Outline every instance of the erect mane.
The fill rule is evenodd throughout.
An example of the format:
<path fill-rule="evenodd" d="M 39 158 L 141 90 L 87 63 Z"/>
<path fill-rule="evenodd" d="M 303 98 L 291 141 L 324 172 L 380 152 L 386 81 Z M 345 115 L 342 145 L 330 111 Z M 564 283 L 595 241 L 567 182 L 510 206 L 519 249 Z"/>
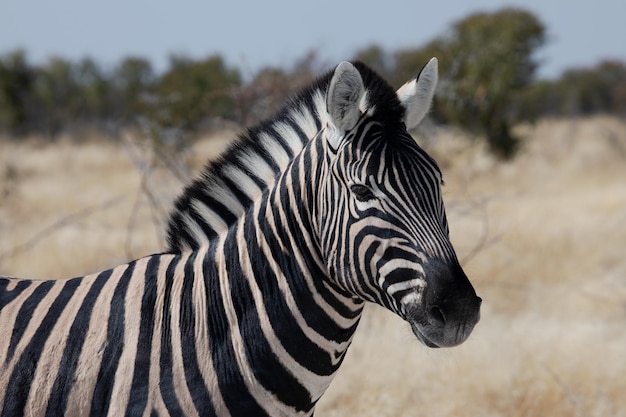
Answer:
<path fill-rule="evenodd" d="M 287 101 L 286 105 L 273 117 L 241 133 L 220 157 L 206 165 L 199 177 L 186 187 L 176 201 L 168 222 L 168 252 L 176 253 L 189 249 L 196 249 L 234 224 L 266 189 L 270 188 L 289 163 L 302 149 L 326 124 L 326 113 L 325 94 L 333 74 L 332 70 L 318 79 L 311 85 Z M 394 122 L 401 120 L 404 110 L 392 88 L 377 74 L 362 63 L 354 62 L 361 75 L 367 92 L 367 102 L 375 108 L 374 117 Z"/>

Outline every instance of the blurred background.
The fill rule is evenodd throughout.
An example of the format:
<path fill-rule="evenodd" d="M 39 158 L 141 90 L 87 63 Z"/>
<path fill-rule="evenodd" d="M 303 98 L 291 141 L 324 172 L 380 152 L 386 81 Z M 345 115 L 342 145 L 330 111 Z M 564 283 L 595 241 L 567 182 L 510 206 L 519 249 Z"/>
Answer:
<path fill-rule="evenodd" d="M 206 161 L 218 155 L 240 130 L 273 114 L 289 95 L 345 59 L 358 59 L 370 65 L 396 87 L 415 76 L 432 55 L 439 58 L 440 82 L 432 111 L 413 136 L 440 162 L 446 182 L 444 192 L 453 241 L 465 269 L 484 301 L 481 322 L 465 345 L 437 352 L 419 345 L 403 321 L 375 306 L 368 308 L 346 361 L 315 415 L 412 416 L 626 416 L 626 206 L 626 2 L 616 1 L 575 2 L 523 1 L 384 2 L 384 7 L 351 2 L 319 0 L 308 4 L 274 0 L 249 4 L 237 1 L 216 5 L 207 2 L 113 1 L 95 4 L 70 0 L 52 2 L 5 0 L 0 8 L 0 274 L 39 278 L 63 278 L 94 272 L 164 248 L 165 223 L 174 198 Z"/>

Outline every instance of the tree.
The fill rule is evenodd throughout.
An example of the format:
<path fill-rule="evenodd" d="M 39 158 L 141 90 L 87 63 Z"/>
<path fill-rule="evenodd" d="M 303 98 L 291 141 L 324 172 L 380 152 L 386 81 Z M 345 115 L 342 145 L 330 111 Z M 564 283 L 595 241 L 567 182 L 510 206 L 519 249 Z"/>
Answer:
<path fill-rule="evenodd" d="M 545 80 L 534 83 L 523 97 L 521 107 L 525 117 L 554 116 L 575 116 L 602 113 L 608 113 L 623 115 L 626 111 L 626 63 L 614 60 L 605 60 L 590 68 L 573 68 L 565 71 L 558 80 Z"/>
<path fill-rule="evenodd" d="M 143 58 L 137 57 L 127 57 L 114 69 L 111 85 L 115 92 L 113 116 L 124 124 L 132 123 L 138 116 L 147 114 L 150 103 L 150 96 L 149 92 L 154 89 L 156 81 L 156 76 L 149 61 Z"/>
<path fill-rule="evenodd" d="M 81 60 L 73 66 L 73 77 L 75 81 L 78 94 L 77 103 L 79 107 L 77 110 L 76 119 L 72 121 L 67 121 L 68 125 L 75 122 L 87 123 L 93 125 L 100 124 L 110 119 L 113 106 L 113 97 L 114 93 L 111 88 L 109 77 L 100 67 L 97 62 L 88 57 Z"/>
<path fill-rule="evenodd" d="M 291 83 L 290 76 L 283 69 L 267 67 L 261 70 L 256 75 L 250 82 L 238 88 L 235 95 L 235 106 L 237 113 L 236 121 L 244 126 L 249 126 L 273 115 L 281 106 L 291 91 Z"/>
<path fill-rule="evenodd" d="M 326 65 L 320 62 L 317 53 L 313 51 L 309 51 L 296 61 L 290 71 L 275 67 L 268 67 L 261 69 L 251 81 L 237 89 L 235 96 L 237 115 L 236 121 L 243 125 L 250 125 L 272 116 L 284 105 L 286 100 L 290 95 L 309 84 L 321 73 Z"/>
<path fill-rule="evenodd" d="M 24 133 L 30 128 L 29 123 L 30 118 L 29 111 L 30 104 L 32 100 L 32 93 L 35 76 L 33 70 L 27 62 L 24 51 L 19 50 L 8 54 L 0 58 L 0 129 L 12 134 L 19 134 Z"/>
<path fill-rule="evenodd" d="M 37 120 L 41 130 L 53 136 L 58 133 L 71 122 L 77 119 L 81 111 L 82 99 L 72 63 L 60 57 L 53 57 L 43 66 L 38 68 L 34 87 L 37 100 L 39 106 Z"/>
<path fill-rule="evenodd" d="M 238 70 L 228 68 L 222 58 L 216 55 L 197 61 L 182 57 L 171 57 L 169 70 L 159 79 L 155 86 L 155 100 L 152 115 L 163 128 L 175 127 L 190 131 L 198 128 L 203 121 L 209 118 L 226 118 L 233 117 L 233 89 L 241 84 L 241 78 Z"/>
<path fill-rule="evenodd" d="M 406 78 L 408 68 L 419 68 L 417 61 L 422 65 L 432 56 L 439 56 L 441 81 L 436 108 L 439 116 L 450 122 L 484 135 L 491 150 L 502 158 L 509 158 L 515 153 L 519 140 L 511 134 L 511 125 L 519 119 L 517 99 L 532 82 L 538 65 L 534 53 L 545 41 L 545 27 L 531 12 L 513 8 L 506 8 L 492 13 L 475 13 L 455 23 L 448 33 L 434 40 L 419 50 L 400 51 L 396 55 L 396 71 L 402 79 Z"/>
<path fill-rule="evenodd" d="M 619 97 L 620 90 L 626 82 L 626 64 L 616 61 L 603 61 L 594 67 L 587 69 L 574 69 L 566 71 L 558 82 L 559 88 L 563 95 L 564 110 L 566 114 L 577 115 L 604 112 L 610 112 L 623 108 L 625 103 L 619 103 L 624 99 Z"/>

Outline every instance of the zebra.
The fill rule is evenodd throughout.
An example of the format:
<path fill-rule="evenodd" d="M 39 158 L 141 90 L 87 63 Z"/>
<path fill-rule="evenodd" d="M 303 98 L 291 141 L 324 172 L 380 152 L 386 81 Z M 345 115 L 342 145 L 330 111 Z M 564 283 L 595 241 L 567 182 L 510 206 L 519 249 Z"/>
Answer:
<path fill-rule="evenodd" d="M 437 59 L 432 59 L 416 77 L 396 91 L 363 63 L 343 62 L 298 95 L 276 117 L 246 132 L 221 161 L 207 167 L 202 175 L 183 191 L 171 215 L 168 250 L 98 273 L 56 282 L 0 277 L 0 416 L 311 416 L 346 355 L 366 302 L 378 303 L 406 320 L 418 340 L 428 347 L 451 347 L 466 341 L 479 319 L 481 301 L 461 267 L 452 246 L 441 193 L 442 174 L 436 163 L 406 131 L 419 123 L 429 109 L 437 81 Z"/>

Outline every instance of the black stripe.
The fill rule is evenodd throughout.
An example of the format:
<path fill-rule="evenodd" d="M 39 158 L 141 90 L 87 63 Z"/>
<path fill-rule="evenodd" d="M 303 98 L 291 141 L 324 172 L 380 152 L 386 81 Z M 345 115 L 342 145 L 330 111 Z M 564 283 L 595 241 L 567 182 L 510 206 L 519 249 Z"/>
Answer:
<path fill-rule="evenodd" d="M 10 342 L 7 353 L 6 362 L 7 363 L 13 358 L 14 351 L 29 323 L 36 308 L 55 283 L 53 280 L 40 283 L 26 300 L 22 304 L 16 317 L 16 320 L 13 328 Z M 38 283 L 33 282 L 33 286 Z"/>
<path fill-rule="evenodd" d="M 111 274 L 111 270 L 101 272 L 92 284 L 88 292 L 85 296 L 72 325 L 69 332 L 61 361 L 59 365 L 59 370 L 52 391 L 52 395 L 49 400 L 46 412 L 46 417 L 62 416 L 66 410 L 68 398 L 73 386 L 77 364 L 85 341 L 90 320 L 95 303 L 103 287 Z"/>
<path fill-rule="evenodd" d="M 176 257 L 167 268 L 165 276 L 165 287 L 163 296 L 162 325 L 160 356 L 160 367 L 159 382 L 161 395 L 170 416 L 185 416 L 181 408 L 175 393 L 174 386 L 172 366 L 171 325 L 171 308 L 172 290 L 176 268 L 182 258 Z"/>
<path fill-rule="evenodd" d="M 307 108 L 309 115 L 311 115 L 315 123 L 317 132 L 323 128 L 322 124 L 321 119 L 317 114 L 318 111 L 314 99 L 315 93 L 320 90 L 321 90 L 325 93 L 327 85 L 330 81 L 330 75 L 328 80 L 320 83 L 309 92 L 303 99 L 303 105 Z"/>
<path fill-rule="evenodd" d="M 107 415 L 111 400 L 112 390 L 115 380 L 115 376 L 119 363 L 123 348 L 125 329 L 125 299 L 130 281 L 135 269 L 136 260 L 128 264 L 115 289 L 111 302 L 109 317 L 107 325 L 107 343 L 101 361 L 96 385 L 93 393 L 90 416 L 94 417 Z"/>
<path fill-rule="evenodd" d="M 292 221 L 283 226 L 288 228 L 290 234 L 299 240 L 295 242 L 300 250 L 300 252 L 304 254 L 303 259 L 310 274 L 315 277 L 322 277 L 327 275 L 327 271 L 321 270 L 314 258 L 322 259 L 322 256 L 317 246 L 310 247 L 304 240 L 299 239 L 305 233 L 311 234 L 311 239 L 315 239 L 314 232 L 315 228 L 311 222 L 311 218 L 306 213 L 299 196 L 313 188 L 297 181 L 292 181 L 290 186 L 295 197 L 300 207 L 291 207 L 287 204 L 290 200 L 285 186 L 281 187 L 281 200 L 284 212 L 292 214 L 289 217 Z M 348 317 L 352 318 L 361 313 L 356 313 L 336 299 L 336 295 L 331 292 L 325 284 L 324 280 L 320 279 L 314 279 L 315 290 L 328 304 L 332 305 L 334 310 L 343 317 Z M 296 163 L 291 166 L 290 175 L 294 178 L 300 178 L 300 164 Z M 346 341 L 349 335 L 341 335 L 338 340 L 332 334 L 324 334 L 331 339 L 340 342 Z M 335 290 L 346 297 L 350 297 L 349 293 L 334 285 Z M 310 150 L 305 154 L 301 155 L 300 158 L 307 157 L 307 162 L 311 163 L 310 158 Z M 315 201 L 314 197 L 310 196 L 308 201 L 311 202 Z M 320 310 L 319 314 L 327 316 L 325 312 Z M 312 316 L 319 317 L 316 312 L 312 312 Z M 327 281 L 326 284 L 333 286 L 333 282 Z M 333 330 L 338 329 L 335 326 Z M 315 329 L 319 331 L 324 329 Z M 316 253 L 312 253 L 315 249 Z"/>
<path fill-rule="evenodd" d="M 5 401 L 1 417 L 14 417 L 23 416 L 25 411 L 24 408 L 27 402 L 34 375 L 46 342 L 51 332 L 59 317 L 70 300 L 81 281 L 79 277 L 65 282 L 61 291 L 55 299 L 43 320 L 28 344 L 25 348 L 16 364 L 6 387 Z"/>
<path fill-rule="evenodd" d="M 208 309 L 208 326 L 211 331 L 211 336 L 209 340 L 211 355 L 220 391 L 224 401 L 232 416 L 262 416 L 266 414 L 247 390 L 240 370 L 237 365 L 236 357 L 233 349 L 228 321 L 222 300 L 218 272 L 214 262 L 204 262 L 203 267 Z M 229 278 L 232 282 L 243 277 L 232 274 Z M 212 242 L 209 253 L 215 253 L 215 242 Z"/>
<path fill-rule="evenodd" d="M 274 124 L 268 126 L 266 132 L 269 136 L 273 138 L 275 143 L 278 143 L 283 149 L 287 153 L 289 160 L 293 159 L 294 155 L 292 150 L 287 141 L 283 136 L 278 133 Z M 281 122 L 285 122 L 289 120 L 288 118 L 285 120 L 281 120 Z"/>
<path fill-rule="evenodd" d="M 247 193 L 242 190 L 242 185 L 237 183 L 231 178 L 222 173 L 223 177 L 222 178 L 223 183 L 227 186 L 230 192 L 242 205 L 242 206 L 247 207 L 251 206 L 253 202 L 250 198 Z"/>
<path fill-rule="evenodd" d="M 302 254 L 308 270 L 312 276 L 317 277 L 327 276 L 327 272 L 320 269 L 313 256 L 322 257 L 321 253 L 311 254 L 312 248 L 301 238 L 306 231 L 312 234 L 314 229 L 307 215 L 300 215 L 304 211 L 304 207 L 293 207 L 289 205 L 290 201 L 287 186 L 283 186 L 279 188 L 281 208 L 287 215 L 287 223 L 282 223 L 279 214 L 273 213 L 280 240 L 287 245 L 296 245 Z M 351 311 L 342 303 L 336 300 L 336 296 L 324 285 L 324 279 L 313 279 L 314 291 L 326 300 L 336 311 L 344 317 L 354 317 L 355 313 Z M 308 316 L 317 321 L 319 317 L 328 317 L 327 313 L 310 297 L 301 299 L 311 302 L 304 305 L 299 304 L 300 310 L 310 312 Z M 339 326 L 323 327 L 317 326 L 308 320 L 309 325 L 330 339 L 342 343 L 351 336 L 344 333 L 338 335 L 335 331 Z M 297 181 L 292 181 L 291 186 L 296 197 L 302 193 L 301 186 Z M 299 164 L 294 164 L 290 174 L 295 178 L 299 178 Z M 274 250 L 274 257 L 280 262 L 289 262 L 290 256 L 284 261 L 280 261 L 280 251 Z M 298 280 L 288 280 L 293 292 L 297 290 L 294 286 Z M 342 293 L 347 297 L 348 293 L 337 288 L 338 292 Z M 261 223 L 268 222 L 260 216 L 258 220 Z M 331 233 L 336 234 L 336 228 L 331 228 Z M 269 237 L 270 231 L 266 230 L 265 235 Z M 297 270 L 294 276 L 301 275 Z M 278 248 L 278 245 L 272 245 L 274 249 Z M 328 329 L 332 332 L 324 332 Z M 294 242 L 292 237 L 296 239 Z"/>
<path fill-rule="evenodd" d="M 260 321 L 253 302 L 253 296 L 247 279 L 230 279 L 232 299 L 239 323 L 239 330 L 245 346 L 248 360 L 257 380 L 266 388 L 275 394 L 281 402 L 300 411 L 308 410 L 311 406 L 311 398 L 309 393 L 276 357 L 262 331 Z M 274 329 L 282 344 L 295 359 L 315 372 L 320 370 L 312 363 L 328 362 L 328 355 L 319 357 L 320 349 L 313 345 L 309 339 L 297 337 L 303 335 L 301 330 L 288 308 L 279 288 L 273 272 L 264 257 L 251 258 L 254 269 L 254 278 L 264 297 L 265 308 Z M 228 239 L 224 249 L 227 254 L 227 266 L 229 273 L 236 277 L 240 275 L 239 248 L 236 239 Z M 246 252 L 251 253 L 260 251 L 252 245 L 256 245 L 253 218 L 250 214 L 246 219 L 246 234 L 249 238 Z M 293 271 L 288 268 L 294 265 L 281 258 L 284 273 L 288 276 L 293 276 Z"/>
<path fill-rule="evenodd" d="M 268 150 L 261 145 L 261 140 L 259 137 L 262 133 L 266 133 L 272 135 L 271 131 L 264 127 L 254 132 L 256 133 L 250 136 L 256 136 L 255 149 L 254 153 L 266 162 L 271 168 L 274 173 L 274 179 L 281 172 L 283 168 L 278 165 L 273 156 Z"/>
<path fill-rule="evenodd" d="M 255 155 L 262 151 L 257 137 L 251 136 L 252 137 L 247 137 L 245 143 L 242 143 L 240 147 L 238 147 L 239 151 L 235 158 L 232 159 L 231 165 L 244 171 L 255 183 L 260 189 L 264 189 L 267 185 L 264 179 L 260 177 L 258 172 L 254 171 L 255 167 L 244 161 L 243 156 L 249 154 L 243 151 L 246 150 L 250 150 L 250 154 Z"/>
<path fill-rule="evenodd" d="M 154 327 L 155 323 L 155 307 L 157 295 L 157 289 L 158 273 L 160 265 L 160 256 L 154 255 L 149 259 L 146 269 L 144 279 L 144 290 L 141 307 L 141 325 L 140 325 L 132 383 L 129 398 L 129 402 L 126 409 L 126 416 L 133 416 L 142 415 L 146 407 L 147 403 L 149 388 L 150 360 Z"/>
<path fill-rule="evenodd" d="M 284 347 L 297 362 L 305 366 L 317 375 L 330 375 L 336 370 L 332 364 L 333 358 L 309 339 L 298 324 L 278 286 L 271 267 L 268 261 L 264 256 L 260 257 L 258 253 L 250 252 L 251 261 L 255 268 L 255 275 L 264 279 L 257 279 L 262 287 L 263 298 L 270 322 Z M 302 278 L 287 280 L 298 307 L 308 324 L 317 330 L 325 330 L 323 326 L 327 326 L 330 321 L 327 315 L 315 302 Z M 291 254 L 282 251 L 279 244 L 273 240 L 275 236 L 267 225 L 267 230 L 262 231 L 268 241 L 273 258 L 287 277 L 300 277 L 301 272 Z M 250 226 L 246 231 L 247 242 L 253 242 L 257 233 Z M 258 220 L 262 228 L 267 222 L 267 216 L 261 211 Z M 277 229 L 280 235 L 284 225 L 278 224 Z M 289 242 L 286 236 L 282 235 L 281 239 L 284 243 Z M 279 215 L 275 213 L 275 221 L 279 223 Z M 302 293 L 309 296 L 302 297 Z M 271 356 L 272 352 L 267 353 Z"/>
<path fill-rule="evenodd" d="M 15 279 L 4 278 L 0 278 L 0 310 L 10 303 L 16 298 L 27 288 L 31 285 L 33 281 L 29 280 L 18 280 L 15 286 L 12 290 L 7 290 L 8 285 Z"/>
<path fill-rule="evenodd" d="M 196 350 L 195 335 L 196 331 L 195 312 L 196 307 L 194 304 L 193 286 L 196 279 L 202 279 L 202 276 L 197 277 L 194 272 L 193 265 L 195 259 L 195 255 L 185 266 L 185 274 L 182 291 L 180 310 L 180 324 L 182 353 L 185 377 L 188 389 L 195 406 L 201 416 L 215 416 L 216 412 L 213 405 L 210 400 L 210 395 L 204 381 L 198 360 L 198 353 Z M 200 352 L 201 357 L 206 357 L 208 352 Z M 211 262 L 211 258 L 205 258 L 203 262 Z"/>
<path fill-rule="evenodd" d="M 233 224 L 238 219 L 239 213 L 233 213 L 226 205 L 219 201 L 211 195 L 202 192 L 195 196 L 195 198 L 203 203 L 210 208 L 221 217 L 224 222 L 228 224 Z M 202 228 L 204 232 L 206 228 L 205 224 L 209 225 L 204 217 L 191 207 L 189 210 L 191 216 Z M 213 230 L 212 226 L 210 230 Z"/>
<path fill-rule="evenodd" d="M 300 144 L 304 145 L 309 142 L 311 138 L 308 137 L 300 125 L 293 119 L 291 115 L 286 120 L 287 124 L 293 128 L 297 135 L 300 140 Z M 292 139 L 289 141 L 291 142 L 294 140 Z"/>

